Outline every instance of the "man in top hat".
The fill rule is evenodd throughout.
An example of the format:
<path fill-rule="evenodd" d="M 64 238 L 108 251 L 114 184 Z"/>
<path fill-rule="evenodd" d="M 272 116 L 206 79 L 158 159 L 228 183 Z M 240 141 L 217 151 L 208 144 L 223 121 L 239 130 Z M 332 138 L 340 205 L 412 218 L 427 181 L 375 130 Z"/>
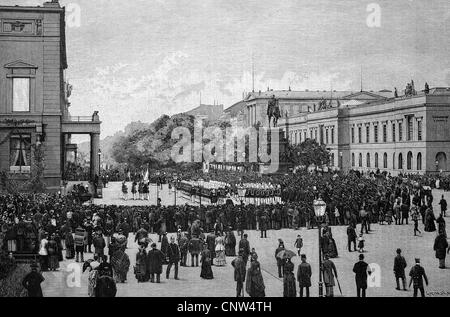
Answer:
<path fill-rule="evenodd" d="M 366 297 L 367 282 L 368 274 L 368 273 L 371 274 L 371 271 L 368 270 L 368 265 L 364 260 L 364 254 L 360 254 L 359 257 L 359 261 L 355 264 L 353 268 L 353 272 L 355 273 L 355 277 L 357 292 L 357 297 Z"/>
<path fill-rule="evenodd" d="M 237 284 L 236 289 L 237 295 L 235 296 L 240 297 L 244 297 L 244 291 L 243 286 L 245 281 L 246 273 L 246 262 L 243 257 L 245 250 L 240 248 L 238 257 L 231 262 L 231 263 L 234 268 L 234 278 Z"/>
<path fill-rule="evenodd" d="M 28 297 L 43 297 L 43 295 L 41 287 L 41 283 L 45 280 L 41 273 L 37 272 L 38 265 L 34 262 L 31 265 L 31 272 L 27 274 L 24 278 L 22 282 L 23 287 L 28 290 Z"/>
<path fill-rule="evenodd" d="M 417 298 L 418 292 L 419 289 L 422 297 L 425 297 L 424 287 L 423 283 L 423 279 L 428 287 L 428 279 L 424 269 L 420 264 L 420 259 L 416 257 L 415 261 L 416 265 L 411 268 L 409 275 L 411 277 L 409 285 L 410 288 L 412 283 L 413 283 L 414 294 L 412 295 Z"/>
<path fill-rule="evenodd" d="M 148 266 L 150 277 L 151 284 L 155 282 L 155 273 L 156 275 L 156 282 L 160 284 L 160 275 L 162 272 L 162 266 L 165 255 L 159 250 L 156 247 L 156 243 L 152 243 L 151 247 L 152 249 L 148 252 L 147 256 L 148 262 Z"/>
<path fill-rule="evenodd" d="M 403 286 L 403 290 L 406 291 L 406 285 L 405 268 L 407 267 L 407 263 L 405 259 L 401 254 L 401 249 L 397 249 L 396 254 L 397 252 L 397 255 L 394 260 L 394 273 L 396 280 L 396 286 L 397 284 L 396 290 L 400 290 L 400 285 L 399 281 L 401 278 Z"/>
<path fill-rule="evenodd" d="M 299 285 L 300 297 L 303 297 L 303 290 L 305 287 L 306 291 L 306 297 L 310 297 L 309 289 L 311 286 L 311 280 L 312 272 L 310 264 L 306 262 L 306 255 L 302 253 L 301 258 L 301 264 L 299 264 L 297 274 L 297 278 Z"/>
<path fill-rule="evenodd" d="M 283 271 L 284 260 L 276 256 L 280 253 L 278 252 L 280 252 L 285 249 L 284 243 L 282 239 L 278 239 L 279 243 L 279 244 L 276 250 L 275 251 L 275 257 L 277 262 L 278 272 L 279 278 L 283 278 Z"/>

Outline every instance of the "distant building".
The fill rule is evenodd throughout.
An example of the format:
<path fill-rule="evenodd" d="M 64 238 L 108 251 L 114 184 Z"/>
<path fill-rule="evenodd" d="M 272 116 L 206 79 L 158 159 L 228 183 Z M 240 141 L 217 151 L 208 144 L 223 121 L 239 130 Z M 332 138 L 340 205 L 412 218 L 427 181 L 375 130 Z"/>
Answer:
<path fill-rule="evenodd" d="M 375 93 L 371 92 L 331 91 L 295 91 L 287 90 L 277 91 L 270 90 L 263 92 L 250 92 L 244 100 L 246 104 L 246 118 L 248 127 L 259 124 L 268 128 L 267 108 L 269 99 L 273 96 L 278 100 L 282 117 L 289 117 L 298 115 L 304 113 L 316 111 L 321 108 L 325 108 L 336 107 L 346 102 L 357 102 L 362 103 L 377 100 L 384 100 L 390 97 L 393 97 L 393 93 L 389 91 L 383 91 Z"/>
<path fill-rule="evenodd" d="M 199 106 L 193 109 L 186 112 L 185 113 L 185 114 L 194 116 L 194 117 L 202 119 L 209 121 L 214 121 L 219 119 L 223 113 L 224 106 L 222 105 L 214 105 L 200 104 Z"/>
<path fill-rule="evenodd" d="M 292 112 L 279 121 L 279 127 L 283 129 L 290 143 L 298 144 L 308 139 L 314 139 L 321 144 L 325 144 L 331 153 L 331 166 L 345 170 L 354 169 L 362 171 L 373 171 L 377 170 L 389 172 L 395 175 L 399 173 L 450 173 L 450 166 L 447 160 L 450 154 L 450 88 L 431 88 L 428 94 L 420 93 L 414 95 L 387 98 L 383 96 L 377 98 L 374 94 L 365 92 L 349 95 L 342 94 L 340 106 L 306 112 L 306 104 L 300 113 Z M 249 101 L 258 104 L 262 103 L 261 99 L 252 97 Z M 288 100 L 279 101 L 285 107 L 289 107 Z M 256 121 L 264 115 L 256 111 Z M 295 105 L 297 101 L 291 101 Z"/>
<path fill-rule="evenodd" d="M 20 6 L 0 6 L 0 169 L 10 174 L 11 178 L 19 181 L 28 180 L 33 172 L 34 149 L 41 146 L 44 150 L 45 168 L 43 177 L 49 191 L 58 189 L 64 176 L 64 168 L 68 152 L 76 152 L 77 148 L 71 141 L 71 134 L 91 134 L 91 178 L 98 174 L 100 127 L 98 112 L 86 117 L 71 117 L 69 110 L 69 98 L 72 88 L 65 80 L 65 72 L 67 68 L 65 26 L 65 8 L 60 6 L 57 0 L 38 7 Z"/>

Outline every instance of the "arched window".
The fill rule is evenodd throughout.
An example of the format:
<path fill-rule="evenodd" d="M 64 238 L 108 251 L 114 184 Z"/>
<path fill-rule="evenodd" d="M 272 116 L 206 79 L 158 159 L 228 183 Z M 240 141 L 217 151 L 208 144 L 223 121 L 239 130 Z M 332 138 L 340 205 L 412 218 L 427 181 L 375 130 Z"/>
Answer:
<path fill-rule="evenodd" d="M 387 153 L 384 153 L 383 158 L 383 168 L 386 168 L 384 169 L 388 168 L 388 157 Z"/>
<path fill-rule="evenodd" d="M 422 154 L 419 152 L 417 155 L 417 170 L 422 170 Z"/>
<path fill-rule="evenodd" d="M 392 169 L 395 169 L 396 164 L 395 157 L 395 152 L 393 153 L 392 162 Z"/>
<path fill-rule="evenodd" d="M 356 154 L 352 153 L 352 167 L 355 167 L 355 155 Z"/>
<path fill-rule="evenodd" d="M 369 169 L 371 167 L 370 160 L 370 153 L 367 153 L 366 158 L 366 165 Z"/>
<path fill-rule="evenodd" d="M 378 160 L 378 153 L 375 153 L 375 160 L 374 164 L 375 168 L 378 168 L 379 167 Z"/>
<path fill-rule="evenodd" d="M 359 167 L 362 167 L 362 155 L 363 154 L 359 153 Z"/>
<path fill-rule="evenodd" d="M 403 169 L 403 160 L 402 153 L 399 153 L 398 158 L 398 169 L 401 170 Z"/>
<path fill-rule="evenodd" d="M 413 158 L 412 152 L 408 152 L 407 157 L 407 169 L 410 170 L 412 169 L 412 156 Z"/>

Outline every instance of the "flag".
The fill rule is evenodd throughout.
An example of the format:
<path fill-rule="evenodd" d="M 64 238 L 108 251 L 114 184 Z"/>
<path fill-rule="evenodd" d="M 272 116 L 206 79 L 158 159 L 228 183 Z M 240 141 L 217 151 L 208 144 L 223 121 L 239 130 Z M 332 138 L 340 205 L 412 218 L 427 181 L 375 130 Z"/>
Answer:
<path fill-rule="evenodd" d="M 147 169 L 144 176 L 144 180 L 145 182 L 149 180 L 149 174 L 148 167 Z"/>

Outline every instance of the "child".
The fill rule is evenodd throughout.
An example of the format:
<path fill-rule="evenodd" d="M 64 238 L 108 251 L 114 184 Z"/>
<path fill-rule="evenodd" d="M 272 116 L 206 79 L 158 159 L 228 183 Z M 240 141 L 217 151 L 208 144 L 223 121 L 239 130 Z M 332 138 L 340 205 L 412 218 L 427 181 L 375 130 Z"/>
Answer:
<path fill-rule="evenodd" d="M 364 250 L 364 243 L 365 241 L 363 237 L 363 233 L 360 233 L 360 235 L 358 239 L 358 248 L 360 253 L 366 252 Z"/>
<path fill-rule="evenodd" d="M 297 238 L 295 242 L 294 247 L 296 247 L 298 251 L 298 256 L 302 255 L 301 254 L 301 249 L 303 245 L 303 240 L 300 235 L 300 233 L 297 237 Z"/>

